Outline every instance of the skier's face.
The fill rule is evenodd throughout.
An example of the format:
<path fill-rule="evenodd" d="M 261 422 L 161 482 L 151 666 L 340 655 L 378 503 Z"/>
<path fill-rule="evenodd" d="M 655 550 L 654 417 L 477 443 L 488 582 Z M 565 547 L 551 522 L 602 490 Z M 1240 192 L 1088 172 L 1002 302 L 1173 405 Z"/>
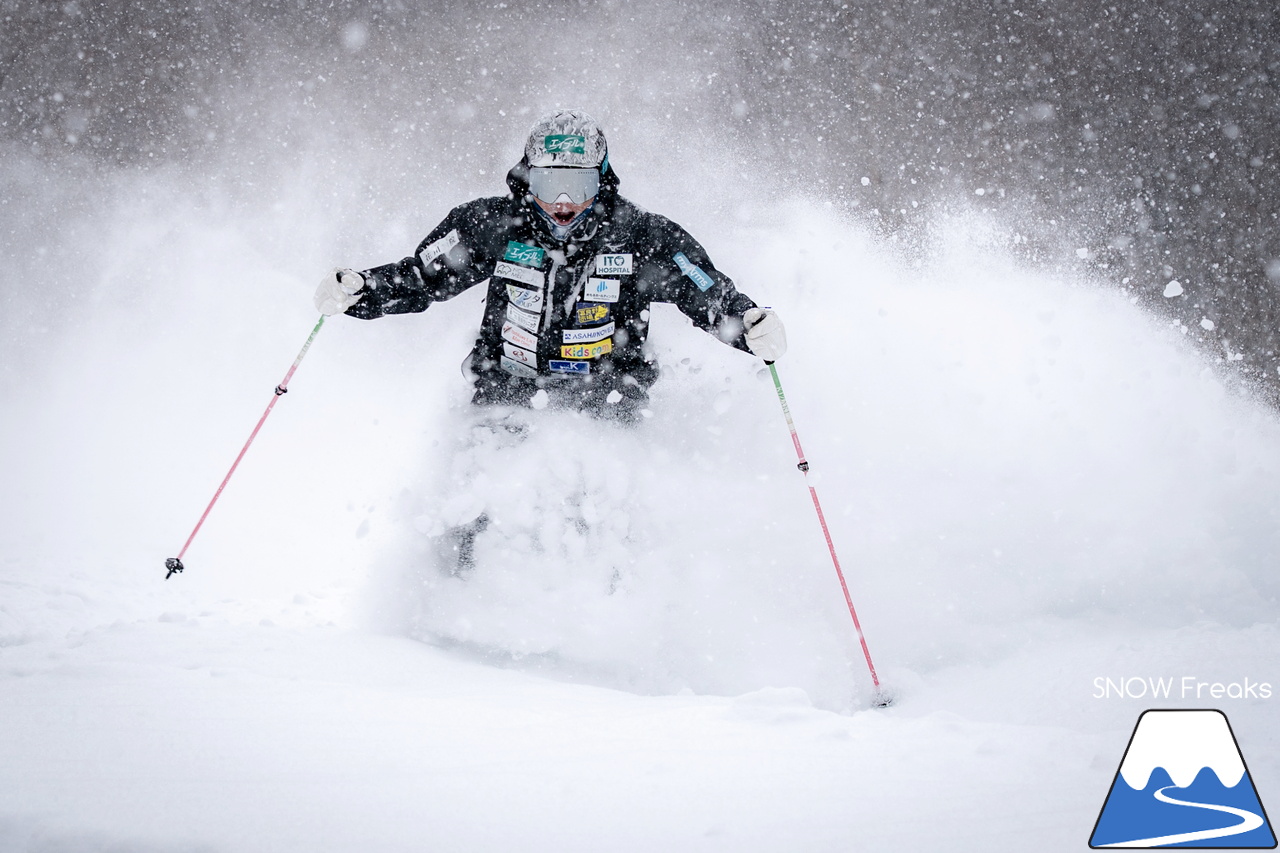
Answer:
<path fill-rule="evenodd" d="M 579 204 L 574 204 L 567 194 L 562 194 L 556 201 L 548 202 L 535 196 L 535 201 L 542 210 L 557 224 L 563 226 L 570 224 L 589 207 L 595 200 L 594 196 Z"/>

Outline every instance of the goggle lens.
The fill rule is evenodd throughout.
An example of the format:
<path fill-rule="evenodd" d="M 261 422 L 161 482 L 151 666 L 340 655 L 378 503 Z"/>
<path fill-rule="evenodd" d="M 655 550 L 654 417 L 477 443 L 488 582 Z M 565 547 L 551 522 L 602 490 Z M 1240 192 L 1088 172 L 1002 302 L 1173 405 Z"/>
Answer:
<path fill-rule="evenodd" d="M 600 177 L 597 169 L 581 168 L 534 167 L 529 169 L 529 187 L 534 196 L 546 203 L 552 203 L 563 194 L 567 194 L 574 204 L 582 204 L 597 195 L 599 189 Z"/>

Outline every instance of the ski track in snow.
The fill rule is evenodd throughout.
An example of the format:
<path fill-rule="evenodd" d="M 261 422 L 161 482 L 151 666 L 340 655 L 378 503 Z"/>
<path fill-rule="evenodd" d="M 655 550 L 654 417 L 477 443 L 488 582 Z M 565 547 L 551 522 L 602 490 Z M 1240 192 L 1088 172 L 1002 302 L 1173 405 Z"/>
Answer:
<path fill-rule="evenodd" d="M 1103 288 L 1021 271 L 964 228 L 915 267 L 889 257 L 855 227 L 802 200 L 722 235 L 712 205 L 675 211 L 747 293 L 782 312 L 793 348 L 778 367 L 877 667 L 899 698 L 890 710 L 868 710 L 869 680 L 771 385 L 758 363 L 693 330 L 673 311 L 657 310 L 652 340 L 666 367 L 649 422 L 634 434 L 564 415 L 538 416 L 518 494 L 507 466 L 474 465 L 480 497 L 531 511 L 540 550 L 519 564 L 508 555 L 530 531 L 492 540 L 466 583 L 442 576 L 432 564 L 434 521 L 455 511 L 450 446 L 469 415 L 456 366 L 469 346 L 480 304 L 473 293 L 421 316 L 328 323 L 172 581 L 161 577 L 311 326 L 311 275 L 336 259 L 317 257 L 313 235 L 326 233 L 307 197 L 282 196 L 272 210 L 211 211 L 190 200 L 161 218 L 143 204 L 115 206 L 89 299 L 40 331 L 7 342 L 1 446 L 8 483 L 0 546 L 0 849 L 13 851 L 638 850 L 1081 850 L 1143 701 L 1093 699 L 1095 676 L 1188 674 L 1211 681 L 1274 680 L 1280 435 L 1275 416 L 1233 393 L 1173 335 Z M 1262 794 L 1280 789 L 1271 699 L 1226 705 Z"/>

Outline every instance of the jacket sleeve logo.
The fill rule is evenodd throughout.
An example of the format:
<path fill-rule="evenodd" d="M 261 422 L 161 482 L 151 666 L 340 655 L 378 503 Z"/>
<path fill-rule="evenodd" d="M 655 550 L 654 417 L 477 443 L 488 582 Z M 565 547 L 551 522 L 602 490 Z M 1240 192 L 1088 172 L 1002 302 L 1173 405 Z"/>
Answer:
<path fill-rule="evenodd" d="M 699 290 L 704 292 L 714 285 L 714 280 L 704 271 L 699 267 L 691 262 L 682 252 L 678 252 L 672 257 L 683 274 L 692 280 Z"/>
<path fill-rule="evenodd" d="M 421 250 L 419 257 L 423 265 L 427 266 L 433 261 L 447 253 L 460 243 L 460 237 L 457 230 L 453 229 L 443 237 L 433 242 Z"/>

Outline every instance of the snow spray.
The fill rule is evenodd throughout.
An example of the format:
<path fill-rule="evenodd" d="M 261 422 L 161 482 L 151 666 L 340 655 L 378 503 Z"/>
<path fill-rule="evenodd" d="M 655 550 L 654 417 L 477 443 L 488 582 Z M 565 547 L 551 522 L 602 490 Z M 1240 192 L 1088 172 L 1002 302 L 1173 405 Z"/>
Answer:
<path fill-rule="evenodd" d="M 182 559 L 195 537 L 269 415 L 280 397 L 287 393 L 287 385 L 327 318 L 322 314 L 284 378 L 274 389 L 274 394 L 265 410 L 183 546 L 177 557 L 167 558 L 165 564 L 167 569 L 166 580 L 175 573 L 180 573 L 184 571 Z"/>
<path fill-rule="evenodd" d="M 883 689 L 879 679 L 848 588 L 820 503 L 815 487 L 808 481 L 809 464 L 805 457 L 774 362 L 767 362 L 799 461 L 797 467 L 804 475 L 821 528 L 854 625 L 857 636 L 871 676 L 874 688 L 873 704 L 878 707 L 886 707 L 892 702 L 892 696 Z"/>

